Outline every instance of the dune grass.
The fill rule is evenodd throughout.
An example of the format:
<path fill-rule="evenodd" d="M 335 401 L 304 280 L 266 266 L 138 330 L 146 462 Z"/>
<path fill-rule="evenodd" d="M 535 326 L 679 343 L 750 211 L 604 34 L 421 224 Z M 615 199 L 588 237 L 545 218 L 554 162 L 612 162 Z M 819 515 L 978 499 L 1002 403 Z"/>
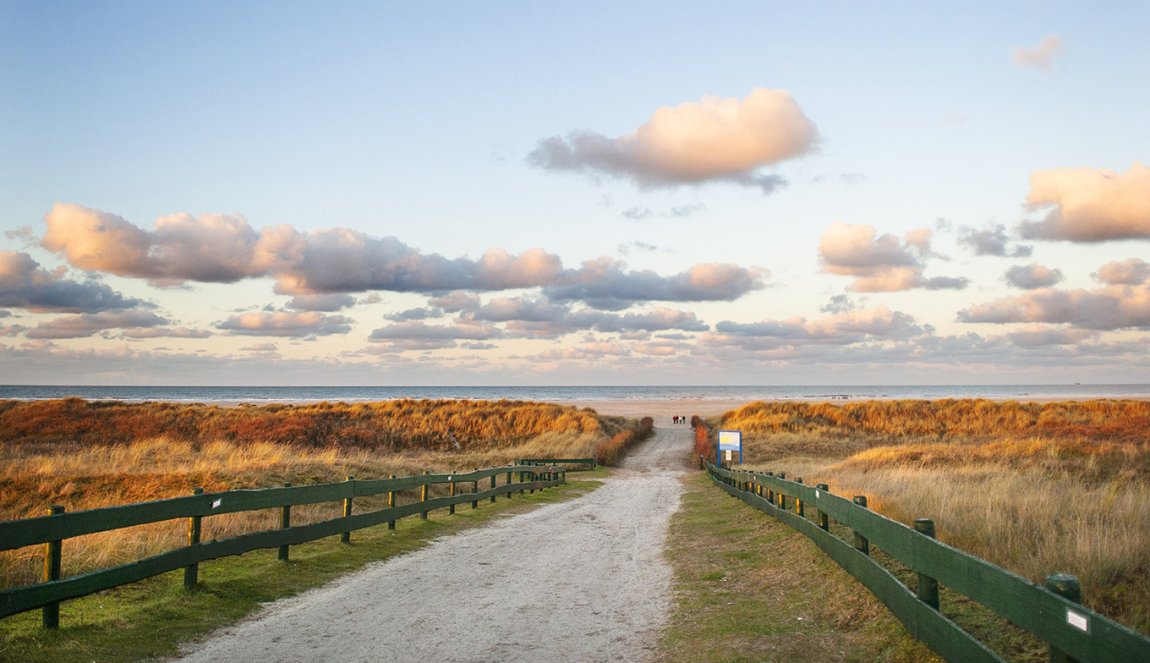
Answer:
<path fill-rule="evenodd" d="M 1146 437 L 1149 403 L 1134 401 L 1028 404 L 983 401 L 875 402 L 840 404 L 757 403 L 726 414 L 714 425 L 744 430 L 746 469 L 785 471 L 810 483 L 824 482 L 837 494 L 866 495 L 872 509 L 908 524 L 916 518 L 934 518 L 940 539 L 1039 583 L 1055 572 L 1073 573 L 1082 581 L 1085 605 L 1144 633 L 1150 632 L 1150 441 Z"/>
<path fill-rule="evenodd" d="M 398 401 L 374 404 L 242 407 L 232 408 L 154 403 L 93 403 L 73 400 L 0 404 L 0 520 L 42 515 L 50 504 L 59 504 L 72 511 L 187 495 L 198 486 L 208 492 L 341 481 L 348 477 L 379 478 L 507 465 L 522 457 L 590 457 L 613 440 L 631 436 L 639 424 L 619 418 L 600 417 L 590 410 L 534 403 L 467 401 Z M 65 576 L 123 563 L 185 545 L 185 523 L 164 522 L 68 539 L 64 562 Z M 204 539 L 222 538 L 279 526 L 277 509 L 215 516 L 205 521 Z M 0 588 L 37 582 L 43 553 L 38 547 L 0 552 Z M 392 431 L 410 425 L 413 440 L 426 440 L 450 430 L 456 442 L 397 442 L 392 432 L 374 439 L 353 434 L 350 441 L 342 436 L 365 422 Z M 339 503 L 295 507 L 292 516 L 297 525 L 340 516 Z M 385 496 L 356 499 L 357 508 L 380 508 Z M 236 437 L 243 423 L 251 436 L 282 428 L 272 439 Z M 298 427 L 308 419 L 323 431 L 301 434 Z M 419 499 L 413 491 L 398 496 L 399 504 Z M 284 441 L 294 435 L 316 443 Z M 214 432 L 222 437 L 193 437 Z M 436 486 L 433 497 L 447 488 Z"/>

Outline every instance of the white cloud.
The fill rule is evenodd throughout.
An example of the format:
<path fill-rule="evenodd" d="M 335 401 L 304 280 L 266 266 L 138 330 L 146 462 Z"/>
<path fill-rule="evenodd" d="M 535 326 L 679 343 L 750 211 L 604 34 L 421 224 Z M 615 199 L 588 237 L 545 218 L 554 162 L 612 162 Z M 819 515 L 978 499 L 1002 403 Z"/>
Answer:
<path fill-rule="evenodd" d="M 139 310 L 127 310 L 80 314 L 60 317 L 28 329 L 26 336 L 31 339 L 61 339 L 90 337 L 98 332 L 114 329 L 149 328 L 168 324 L 169 321 L 149 311 Z"/>
<path fill-rule="evenodd" d="M 884 292 L 914 289 L 962 289 L 968 285 L 968 279 L 960 277 L 944 277 L 924 278 L 925 258 L 935 255 L 930 250 L 931 231 L 927 228 L 909 231 L 904 241 L 891 234 L 877 235 L 874 226 L 833 223 L 820 238 L 818 250 L 824 272 L 854 277 L 850 289 L 860 292 Z"/>
<path fill-rule="evenodd" d="M 1094 276 L 1099 280 L 1110 285 L 1141 285 L 1150 281 L 1150 263 L 1138 258 L 1131 258 L 1126 260 L 1110 262 L 1102 266 Z"/>
<path fill-rule="evenodd" d="M 217 324 L 217 328 L 235 335 L 299 337 L 322 336 L 347 333 L 351 330 L 350 319 L 342 315 L 330 315 L 315 311 L 253 311 L 232 316 Z"/>
<path fill-rule="evenodd" d="M 64 270 L 59 269 L 51 272 L 44 270 L 28 253 L 9 251 L 0 251 L 0 306 L 28 309 L 32 311 L 80 312 L 91 313 L 102 311 L 127 309 L 146 305 L 142 301 L 124 296 L 104 284 L 93 281 L 81 282 L 66 279 Z"/>
<path fill-rule="evenodd" d="M 1023 266 L 1014 266 L 1008 269 L 1005 275 L 1005 280 L 1011 285 L 1018 288 L 1029 290 L 1053 286 L 1063 280 L 1064 276 L 1060 270 L 1046 267 L 1032 262 L 1032 264 Z"/>
<path fill-rule="evenodd" d="M 1019 228 L 1024 238 L 1081 242 L 1099 242 L 1124 239 L 1150 239 L 1150 168 L 1135 162 L 1125 174 L 1107 170 L 1087 168 L 1045 170 L 1032 173 L 1030 191 L 1026 199 L 1026 206 L 1033 211 L 1046 213 L 1042 220 L 1022 222 Z"/>
<path fill-rule="evenodd" d="M 1071 290 L 1041 289 L 966 308 L 958 313 L 958 321 L 973 323 L 1038 323 L 1065 324 L 1088 330 L 1150 329 L 1150 283 L 1136 286 L 1110 285 L 1094 290 L 1077 289 Z"/>
<path fill-rule="evenodd" d="M 1015 64 L 1021 67 L 1028 67 L 1049 71 L 1055 58 L 1063 53 L 1064 47 L 1062 38 L 1058 35 L 1050 35 L 1043 38 L 1036 48 L 1028 49 L 1020 47 L 1014 49 L 1012 53 L 1012 59 Z"/>
<path fill-rule="evenodd" d="M 758 173 L 760 167 L 808 153 L 817 137 L 817 130 L 788 92 L 775 89 L 756 88 L 744 99 L 704 97 L 699 101 L 661 108 L 632 134 L 615 138 L 588 131 L 573 132 L 565 138 L 556 136 L 542 141 L 528 157 L 529 164 L 548 170 L 580 172 L 630 178 L 642 187 L 663 187 L 717 181 L 728 181 L 759 188 L 768 193 L 785 183 L 782 177 Z"/>

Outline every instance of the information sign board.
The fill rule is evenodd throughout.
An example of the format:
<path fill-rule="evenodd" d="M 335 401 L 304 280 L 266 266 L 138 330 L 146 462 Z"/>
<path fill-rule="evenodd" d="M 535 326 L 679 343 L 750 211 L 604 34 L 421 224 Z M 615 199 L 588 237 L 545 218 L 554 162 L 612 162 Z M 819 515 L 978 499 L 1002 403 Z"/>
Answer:
<path fill-rule="evenodd" d="M 743 460 L 741 431 L 735 430 L 720 430 L 718 433 L 718 452 L 728 452 L 726 455 L 728 461 L 732 461 L 733 452 L 738 452 L 740 465 Z M 718 460 L 722 465 L 722 457 Z"/>

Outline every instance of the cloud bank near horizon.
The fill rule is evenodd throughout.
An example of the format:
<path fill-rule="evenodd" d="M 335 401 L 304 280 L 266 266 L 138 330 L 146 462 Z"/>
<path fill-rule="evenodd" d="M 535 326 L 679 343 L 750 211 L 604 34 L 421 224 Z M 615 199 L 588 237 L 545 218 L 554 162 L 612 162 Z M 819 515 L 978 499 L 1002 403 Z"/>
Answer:
<path fill-rule="evenodd" d="M 767 270 L 728 264 L 698 264 L 679 274 L 665 277 L 649 270 L 628 270 L 624 262 L 606 257 L 585 261 L 578 269 L 565 269 L 559 256 L 536 247 L 515 256 L 501 249 L 489 249 L 477 260 L 425 254 L 393 237 L 377 238 L 345 227 L 305 233 L 286 225 L 253 229 L 243 217 L 213 214 L 196 217 L 182 213 L 158 219 L 155 230 L 145 230 L 116 215 L 78 205 L 57 203 L 45 217 L 47 231 L 41 243 L 77 268 L 144 280 L 161 287 L 193 282 L 233 283 L 244 279 L 266 277 L 276 280 L 276 293 L 293 295 L 292 308 L 332 312 L 350 305 L 349 293 L 381 291 L 433 294 L 454 291 L 487 292 L 540 287 L 552 300 L 585 302 L 592 307 L 616 310 L 647 301 L 731 301 L 764 286 Z"/>

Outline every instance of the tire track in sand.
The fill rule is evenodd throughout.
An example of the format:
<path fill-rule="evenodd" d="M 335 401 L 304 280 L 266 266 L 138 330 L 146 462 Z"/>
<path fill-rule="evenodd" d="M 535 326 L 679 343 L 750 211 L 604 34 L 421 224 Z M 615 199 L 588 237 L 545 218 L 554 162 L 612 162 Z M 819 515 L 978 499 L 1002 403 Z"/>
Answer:
<path fill-rule="evenodd" d="M 463 661 L 640 661 L 648 659 L 671 607 L 671 569 L 662 556 L 670 516 L 677 510 L 682 489 L 678 480 L 691 439 L 690 428 L 661 429 L 633 452 L 621 469 L 594 492 L 567 502 L 549 505 L 487 526 L 445 537 L 418 551 L 375 564 L 325 586 L 273 604 L 248 620 L 221 630 L 187 649 L 184 662 L 263 661 Z"/>

